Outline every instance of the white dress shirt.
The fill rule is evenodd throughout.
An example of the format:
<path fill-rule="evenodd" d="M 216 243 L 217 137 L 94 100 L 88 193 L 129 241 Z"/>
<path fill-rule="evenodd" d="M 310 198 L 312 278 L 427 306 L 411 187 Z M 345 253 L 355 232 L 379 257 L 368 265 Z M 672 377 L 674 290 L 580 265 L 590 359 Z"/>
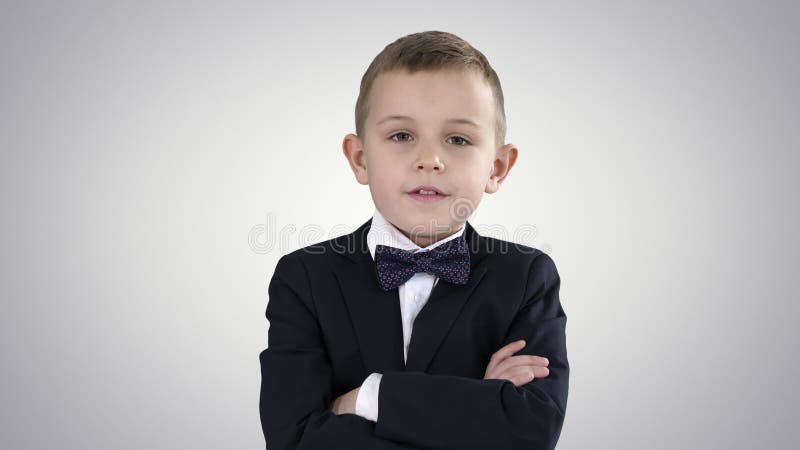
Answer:
<path fill-rule="evenodd" d="M 404 350 L 404 361 L 406 361 L 414 319 L 427 301 L 433 288 L 438 281 L 438 277 L 432 274 L 420 272 L 415 274 L 406 282 L 398 287 L 403 332 Z M 424 248 L 420 247 L 412 241 L 383 217 L 381 213 L 376 208 L 367 236 L 367 243 L 374 261 L 376 245 L 385 245 L 415 252 L 427 251 L 444 243 L 462 236 L 466 227 L 462 226 L 461 230 Z M 355 414 L 376 422 L 378 414 L 378 395 L 382 373 L 372 373 L 364 381 L 359 391 L 356 401 Z"/>

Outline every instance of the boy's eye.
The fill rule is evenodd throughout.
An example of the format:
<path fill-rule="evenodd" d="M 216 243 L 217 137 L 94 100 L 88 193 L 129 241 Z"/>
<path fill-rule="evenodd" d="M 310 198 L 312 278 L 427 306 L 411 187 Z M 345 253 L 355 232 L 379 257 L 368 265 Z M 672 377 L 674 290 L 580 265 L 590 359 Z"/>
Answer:
<path fill-rule="evenodd" d="M 390 139 L 396 142 L 406 142 L 410 141 L 411 137 L 410 133 L 404 132 L 399 132 L 390 136 Z M 448 139 L 454 140 L 453 143 L 458 146 L 464 146 L 472 144 L 466 138 L 459 136 L 453 136 Z"/>
<path fill-rule="evenodd" d="M 454 139 L 458 140 L 454 143 L 459 146 L 469 145 L 470 143 L 469 141 L 464 138 L 460 136 L 454 136 L 450 139 Z"/>
<path fill-rule="evenodd" d="M 409 139 L 402 139 L 398 140 L 394 138 L 399 136 L 402 137 L 408 137 L 410 140 L 410 136 L 408 133 L 404 132 L 398 132 L 391 136 L 390 135 L 390 139 L 395 141 L 398 142 L 404 142 L 408 140 Z"/>

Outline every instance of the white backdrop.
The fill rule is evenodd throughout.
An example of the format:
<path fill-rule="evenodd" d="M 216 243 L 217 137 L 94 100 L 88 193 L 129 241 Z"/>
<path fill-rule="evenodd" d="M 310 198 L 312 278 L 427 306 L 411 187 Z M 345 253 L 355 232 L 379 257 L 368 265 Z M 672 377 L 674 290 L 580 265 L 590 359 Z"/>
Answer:
<path fill-rule="evenodd" d="M 229 449 L 264 448 L 258 415 L 259 353 L 266 345 L 267 286 L 278 257 L 294 249 L 351 231 L 373 214 L 368 188 L 357 184 L 340 150 L 344 134 L 354 131 L 353 114 L 360 78 L 373 57 L 390 41 L 413 32 L 435 29 L 456 33 L 485 53 L 501 79 L 506 97 L 508 140 L 520 146 L 520 158 L 498 194 L 485 196 L 471 222 L 486 233 L 546 249 L 561 273 L 571 372 L 569 402 L 559 449 L 791 449 L 798 440 L 798 262 L 800 113 L 800 9 L 794 2 L 557 2 L 326 2 L 116 2 L 17 2 L 0 6 L 0 228 L 1 357 L 0 446 L 4 449 Z"/>

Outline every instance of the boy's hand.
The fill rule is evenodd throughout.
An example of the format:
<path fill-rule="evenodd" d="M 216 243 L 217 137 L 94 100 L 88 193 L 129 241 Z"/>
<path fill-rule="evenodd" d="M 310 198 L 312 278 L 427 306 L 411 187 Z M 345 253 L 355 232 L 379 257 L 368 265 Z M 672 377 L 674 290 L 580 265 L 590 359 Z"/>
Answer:
<path fill-rule="evenodd" d="M 331 405 L 332 412 L 337 415 L 346 414 L 355 414 L 356 401 L 360 387 L 358 387 L 336 398 Z"/>
<path fill-rule="evenodd" d="M 510 356 L 525 347 L 525 340 L 521 340 L 510 343 L 503 347 L 493 354 L 487 367 L 484 379 L 503 379 L 511 381 L 517 386 L 521 386 L 530 382 L 534 379 L 548 376 L 549 372 L 548 366 L 549 360 L 543 357 L 532 355 L 526 355 Z"/>

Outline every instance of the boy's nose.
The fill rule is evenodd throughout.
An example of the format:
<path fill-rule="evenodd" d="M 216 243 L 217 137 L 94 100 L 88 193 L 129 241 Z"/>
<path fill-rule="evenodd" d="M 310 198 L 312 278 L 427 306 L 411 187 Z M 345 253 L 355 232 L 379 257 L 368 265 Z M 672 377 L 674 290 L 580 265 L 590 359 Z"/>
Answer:
<path fill-rule="evenodd" d="M 423 170 L 444 171 L 444 165 L 435 152 L 422 152 L 415 164 L 415 168 Z"/>

